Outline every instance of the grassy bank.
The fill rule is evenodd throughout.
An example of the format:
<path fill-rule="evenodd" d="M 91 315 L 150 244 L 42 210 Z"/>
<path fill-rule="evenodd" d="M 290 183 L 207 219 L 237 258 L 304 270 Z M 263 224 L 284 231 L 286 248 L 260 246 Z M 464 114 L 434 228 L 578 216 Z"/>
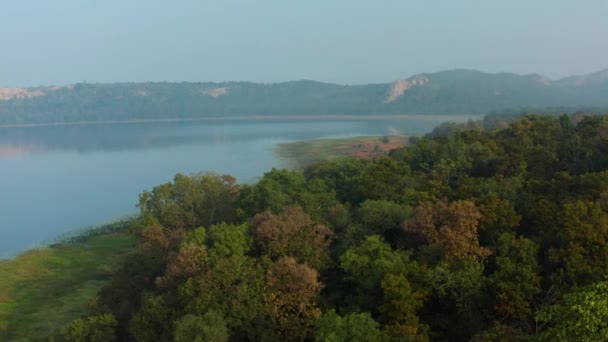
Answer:
<path fill-rule="evenodd" d="M 0 261 L 0 341 L 42 340 L 59 327 L 86 312 L 87 304 L 110 278 L 113 269 L 134 248 L 134 241 L 127 230 L 128 222 L 120 222 L 100 228 L 82 236 L 45 248 L 27 252 L 11 260 Z"/>
<path fill-rule="evenodd" d="M 408 137 L 402 136 L 381 137 L 379 136 L 366 136 L 364 137 L 358 137 L 331 139 L 320 139 L 280 144 L 275 151 L 276 155 L 281 159 L 286 162 L 288 167 L 292 168 L 301 169 L 323 160 L 329 160 L 348 157 L 367 158 L 373 158 L 387 153 L 392 149 L 407 145 Z"/>

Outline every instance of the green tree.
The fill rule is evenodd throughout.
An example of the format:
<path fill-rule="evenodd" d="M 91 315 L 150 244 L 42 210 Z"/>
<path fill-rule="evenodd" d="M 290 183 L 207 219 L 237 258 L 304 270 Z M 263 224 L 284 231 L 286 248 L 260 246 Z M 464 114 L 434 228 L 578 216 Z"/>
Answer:
<path fill-rule="evenodd" d="M 347 249 L 340 257 L 340 268 L 346 273 L 343 277 L 349 290 L 345 293 L 349 306 L 369 311 L 373 313 L 378 311 L 383 299 L 382 281 L 387 274 L 393 274 L 416 278 L 415 291 L 425 293 L 424 288 L 428 286 L 427 271 L 416 262 L 409 259 L 411 253 L 401 250 L 394 250 L 377 235 L 370 235 L 360 243 Z"/>
<path fill-rule="evenodd" d="M 336 160 L 324 161 L 306 170 L 306 177 L 310 179 L 315 178 L 323 179 L 328 186 L 336 192 L 336 196 L 340 202 L 346 203 L 357 204 L 363 200 L 363 195 L 357 185 L 358 179 L 360 174 L 366 165 L 370 163 L 369 161 L 351 158 Z"/>
<path fill-rule="evenodd" d="M 220 224 L 212 225 L 208 231 L 209 254 L 214 259 L 235 255 L 236 256 L 243 256 L 248 253 L 251 248 L 253 242 L 249 232 L 248 224 L 234 225 L 222 223 Z"/>
<path fill-rule="evenodd" d="M 484 265 L 473 257 L 469 256 L 462 259 L 457 263 L 440 262 L 435 268 L 430 271 L 430 288 L 432 288 L 432 295 L 428 300 L 432 309 L 421 314 L 438 336 L 434 338 L 441 339 L 438 337 L 460 340 L 468 340 L 476 332 L 491 322 L 491 299 L 488 293 L 488 282 L 484 274 Z"/>
<path fill-rule="evenodd" d="M 187 242 L 200 246 L 205 246 L 207 237 L 207 232 L 205 228 L 201 226 L 192 230 L 187 233 L 186 240 Z"/>
<path fill-rule="evenodd" d="M 336 195 L 334 191 L 320 178 L 306 179 L 302 173 L 283 169 L 274 169 L 266 174 L 253 186 L 244 188 L 241 192 L 240 201 L 241 207 L 245 213 L 251 216 L 264 211 L 269 211 L 276 214 L 282 211 L 285 207 L 292 206 L 302 206 L 308 214 L 318 219 L 322 218 L 327 210 L 337 204 Z"/>
<path fill-rule="evenodd" d="M 357 188 L 363 196 L 363 199 L 372 200 L 388 200 L 400 203 L 408 203 L 411 199 L 410 194 L 413 182 L 413 178 L 409 166 L 404 163 L 388 157 L 381 157 L 366 165 L 357 178 Z"/>
<path fill-rule="evenodd" d="M 411 209 L 408 205 L 398 204 L 392 201 L 380 200 L 368 200 L 363 202 L 357 212 L 360 221 L 366 228 L 366 232 L 369 232 L 368 235 L 374 234 L 383 235 L 388 231 L 400 229 L 402 224 L 411 214 Z"/>
<path fill-rule="evenodd" d="M 229 332 L 227 328 L 226 323 L 223 317 L 220 313 L 213 310 L 210 310 L 202 316 L 197 316 L 188 314 L 175 321 L 174 342 L 205 342 L 209 341 L 226 342 L 229 338 Z"/>
<path fill-rule="evenodd" d="M 400 339 L 405 337 L 409 341 L 428 341 L 427 331 L 429 326 L 420 323 L 417 311 L 423 307 L 425 296 L 421 293 L 414 290 L 405 276 L 401 274 L 387 274 L 382 281 L 382 287 L 384 294 L 384 300 L 381 309 L 382 313 L 386 316 L 389 323 L 387 327 L 388 334 L 394 339 Z"/>
<path fill-rule="evenodd" d="M 268 210 L 274 213 L 279 213 L 285 206 L 292 206 L 298 203 L 298 199 L 302 193 L 306 193 L 306 180 L 303 174 L 285 169 L 273 169 L 265 174 L 255 185 L 243 189 L 240 200 L 241 204 L 240 206 L 246 210 L 249 215 L 253 215 Z"/>
<path fill-rule="evenodd" d="M 235 184 L 235 180 L 232 176 L 226 175 L 221 176 L 210 173 L 190 176 L 176 174 L 173 183 L 168 183 L 155 187 L 151 192 L 145 191 L 140 195 L 139 206 L 141 214 L 141 226 L 146 226 L 157 223 L 171 230 L 176 229 L 187 230 L 202 226 L 207 227 L 215 223 L 224 222 L 233 222 L 236 216 L 236 203 L 239 187 Z"/>
<path fill-rule="evenodd" d="M 538 337 L 540 341 L 604 341 L 608 335 L 608 282 L 599 282 L 572 293 L 566 294 L 561 301 L 539 311 L 536 316 L 538 323 L 545 325 Z"/>
<path fill-rule="evenodd" d="M 129 322 L 129 333 L 138 341 L 165 341 L 171 339 L 173 330 L 172 325 L 173 314 L 171 307 L 164 297 L 160 296 L 156 296 L 149 293 L 144 293 L 141 308 L 136 314 L 134 314 Z"/>
<path fill-rule="evenodd" d="M 315 323 L 315 341 L 332 342 L 377 342 L 388 341 L 388 337 L 382 331 L 379 324 L 373 319 L 369 313 L 351 313 L 341 316 L 332 309 L 321 316 Z"/>
<path fill-rule="evenodd" d="M 549 252 L 553 260 L 559 260 L 562 267 L 562 279 L 571 284 L 585 285 L 603 279 L 608 269 L 608 214 L 602 210 L 600 203 L 587 201 L 576 201 L 578 202 L 563 205 L 563 218 L 562 229 L 558 232 L 559 246 L 552 248 Z"/>
<path fill-rule="evenodd" d="M 532 241 L 524 237 L 516 237 L 511 233 L 503 233 L 498 240 L 495 263 L 497 268 L 490 278 L 490 283 L 493 290 L 495 301 L 495 311 L 500 322 L 506 318 L 518 320 L 526 320 L 532 313 L 532 301 L 534 296 L 540 293 L 541 289 L 539 267 L 537 260 L 538 246 Z"/>
<path fill-rule="evenodd" d="M 218 258 L 212 266 L 204 273 L 188 279 L 178 287 L 178 301 L 183 304 L 183 309 L 185 313 L 201 316 L 211 309 L 224 314 L 224 318 L 230 331 L 244 339 L 255 340 L 266 334 L 268 329 L 273 329 L 273 325 L 268 321 L 264 306 L 265 272 L 258 260 L 250 257 L 234 255 L 226 258 Z"/>
<path fill-rule="evenodd" d="M 346 277 L 366 292 L 379 287 L 382 280 L 387 273 L 392 272 L 398 272 L 405 269 L 409 262 L 409 253 L 402 251 L 393 251 L 390 245 L 384 242 L 380 236 L 374 235 L 369 235 L 359 245 L 349 248 L 340 258 L 340 266 L 346 273 Z"/>
<path fill-rule="evenodd" d="M 469 342 L 494 342 L 499 341 L 512 342 L 525 340 L 526 335 L 522 330 L 515 327 L 510 326 L 502 324 L 495 324 L 495 325 L 474 335 Z"/>
<path fill-rule="evenodd" d="M 142 292 L 146 290 L 151 291 L 155 289 L 155 280 L 163 274 L 166 261 L 164 257 L 140 252 L 136 252 L 127 256 L 123 263 L 116 271 L 112 277 L 111 281 L 100 290 L 98 294 L 98 306 L 101 311 L 108 311 L 112 313 L 118 322 L 117 334 L 119 339 L 125 338 L 128 322 L 134 312 L 138 310 L 141 304 Z"/>
<path fill-rule="evenodd" d="M 480 233 L 480 240 L 486 242 L 486 245 L 495 245 L 498 238 L 502 233 L 514 231 L 512 230 L 520 224 L 521 216 L 517 214 L 513 205 L 509 200 L 501 199 L 496 192 L 491 192 L 481 198 L 479 201 L 478 207 L 481 215 L 478 229 Z"/>
<path fill-rule="evenodd" d="M 77 319 L 69 323 L 60 329 L 59 336 L 59 340 L 63 341 L 78 342 L 98 342 L 115 341 L 115 330 L 117 326 L 117 322 L 113 315 L 109 314 L 102 314 L 100 315 L 92 316 Z"/>

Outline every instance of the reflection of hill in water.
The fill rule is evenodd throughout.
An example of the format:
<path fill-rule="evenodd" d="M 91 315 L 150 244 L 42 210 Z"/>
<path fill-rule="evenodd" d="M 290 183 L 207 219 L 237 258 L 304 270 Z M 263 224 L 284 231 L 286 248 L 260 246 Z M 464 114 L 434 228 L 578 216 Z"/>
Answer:
<path fill-rule="evenodd" d="M 39 146 L 33 145 L 16 145 L 8 144 L 6 145 L 0 145 L 0 158 L 11 157 L 18 157 L 22 156 L 39 151 L 45 150 Z"/>
<path fill-rule="evenodd" d="M 243 142 L 264 139 L 289 140 L 301 140 L 332 136 L 340 136 L 355 134 L 384 135 L 393 133 L 397 130 L 406 134 L 418 134 L 428 131 L 439 122 L 426 119 L 376 120 L 352 120 L 296 121 L 292 120 L 284 121 L 272 120 L 162 123 L 144 123 L 54 126 L 38 127 L 8 128 L 0 129 L 0 156 L 11 156 L 55 150 L 83 153 L 101 151 L 109 151 L 138 150 L 169 147 L 178 145 L 207 144 L 220 144 L 230 142 Z"/>
<path fill-rule="evenodd" d="M 219 126 L 204 126 L 197 124 L 197 130 L 186 124 L 112 124 L 108 125 L 86 125 L 12 128 L 0 130 L 0 150 L 20 150 L 28 152 L 34 152 L 42 150 L 56 150 L 73 151 L 81 153 L 96 151 L 111 151 L 134 150 L 173 146 L 177 145 L 203 143 L 216 143 L 228 140 L 243 140 L 252 139 L 257 135 L 244 132 L 237 133 L 228 131 Z"/>

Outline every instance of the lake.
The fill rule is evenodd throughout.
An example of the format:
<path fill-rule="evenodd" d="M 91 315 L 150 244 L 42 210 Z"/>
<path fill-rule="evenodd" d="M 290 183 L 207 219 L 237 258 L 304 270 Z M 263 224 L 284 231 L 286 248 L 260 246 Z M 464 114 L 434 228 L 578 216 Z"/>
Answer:
<path fill-rule="evenodd" d="M 266 119 L 254 120 L 217 120 L 182 122 L 134 123 L 111 124 L 0 128 L 0 254 L 0 258 L 11 257 L 24 250 L 40 246 L 76 229 L 105 223 L 137 212 L 138 193 L 172 179 L 177 172 L 187 174 L 204 171 L 233 174 L 239 182 L 252 182 L 272 168 L 286 166 L 273 153 L 278 143 L 310 139 L 370 135 L 384 135 L 397 131 L 407 134 L 421 134 L 429 131 L 446 117 L 419 117 L 359 119 L 289 120 Z M 464 117 L 455 117 L 450 121 L 463 121 Z"/>

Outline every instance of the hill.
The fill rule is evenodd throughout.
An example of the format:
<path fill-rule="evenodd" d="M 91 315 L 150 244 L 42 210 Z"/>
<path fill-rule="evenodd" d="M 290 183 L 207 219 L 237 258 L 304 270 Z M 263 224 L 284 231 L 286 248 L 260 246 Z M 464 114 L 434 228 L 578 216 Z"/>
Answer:
<path fill-rule="evenodd" d="M 510 73 L 499 73 L 493 74 L 470 70 L 459 69 L 418 75 L 386 84 L 340 85 L 304 80 L 270 84 L 261 84 L 245 82 L 203 83 L 172 83 L 166 82 L 93 84 L 83 83 L 67 86 L 24 88 L 0 88 L 0 125 L 37 124 L 65 122 L 141 120 L 166 119 L 189 119 L 215 117 L 269 115 L 273 116 L 346 114 L 351 115 L 398 114 L 481 114 L 506 108 L 541 107 L 608 107 L 608 99 L 605 95 L 608 91 L 608 70 L 556 80 L 550 80 L 538 75 L 518 75 Z"/>

